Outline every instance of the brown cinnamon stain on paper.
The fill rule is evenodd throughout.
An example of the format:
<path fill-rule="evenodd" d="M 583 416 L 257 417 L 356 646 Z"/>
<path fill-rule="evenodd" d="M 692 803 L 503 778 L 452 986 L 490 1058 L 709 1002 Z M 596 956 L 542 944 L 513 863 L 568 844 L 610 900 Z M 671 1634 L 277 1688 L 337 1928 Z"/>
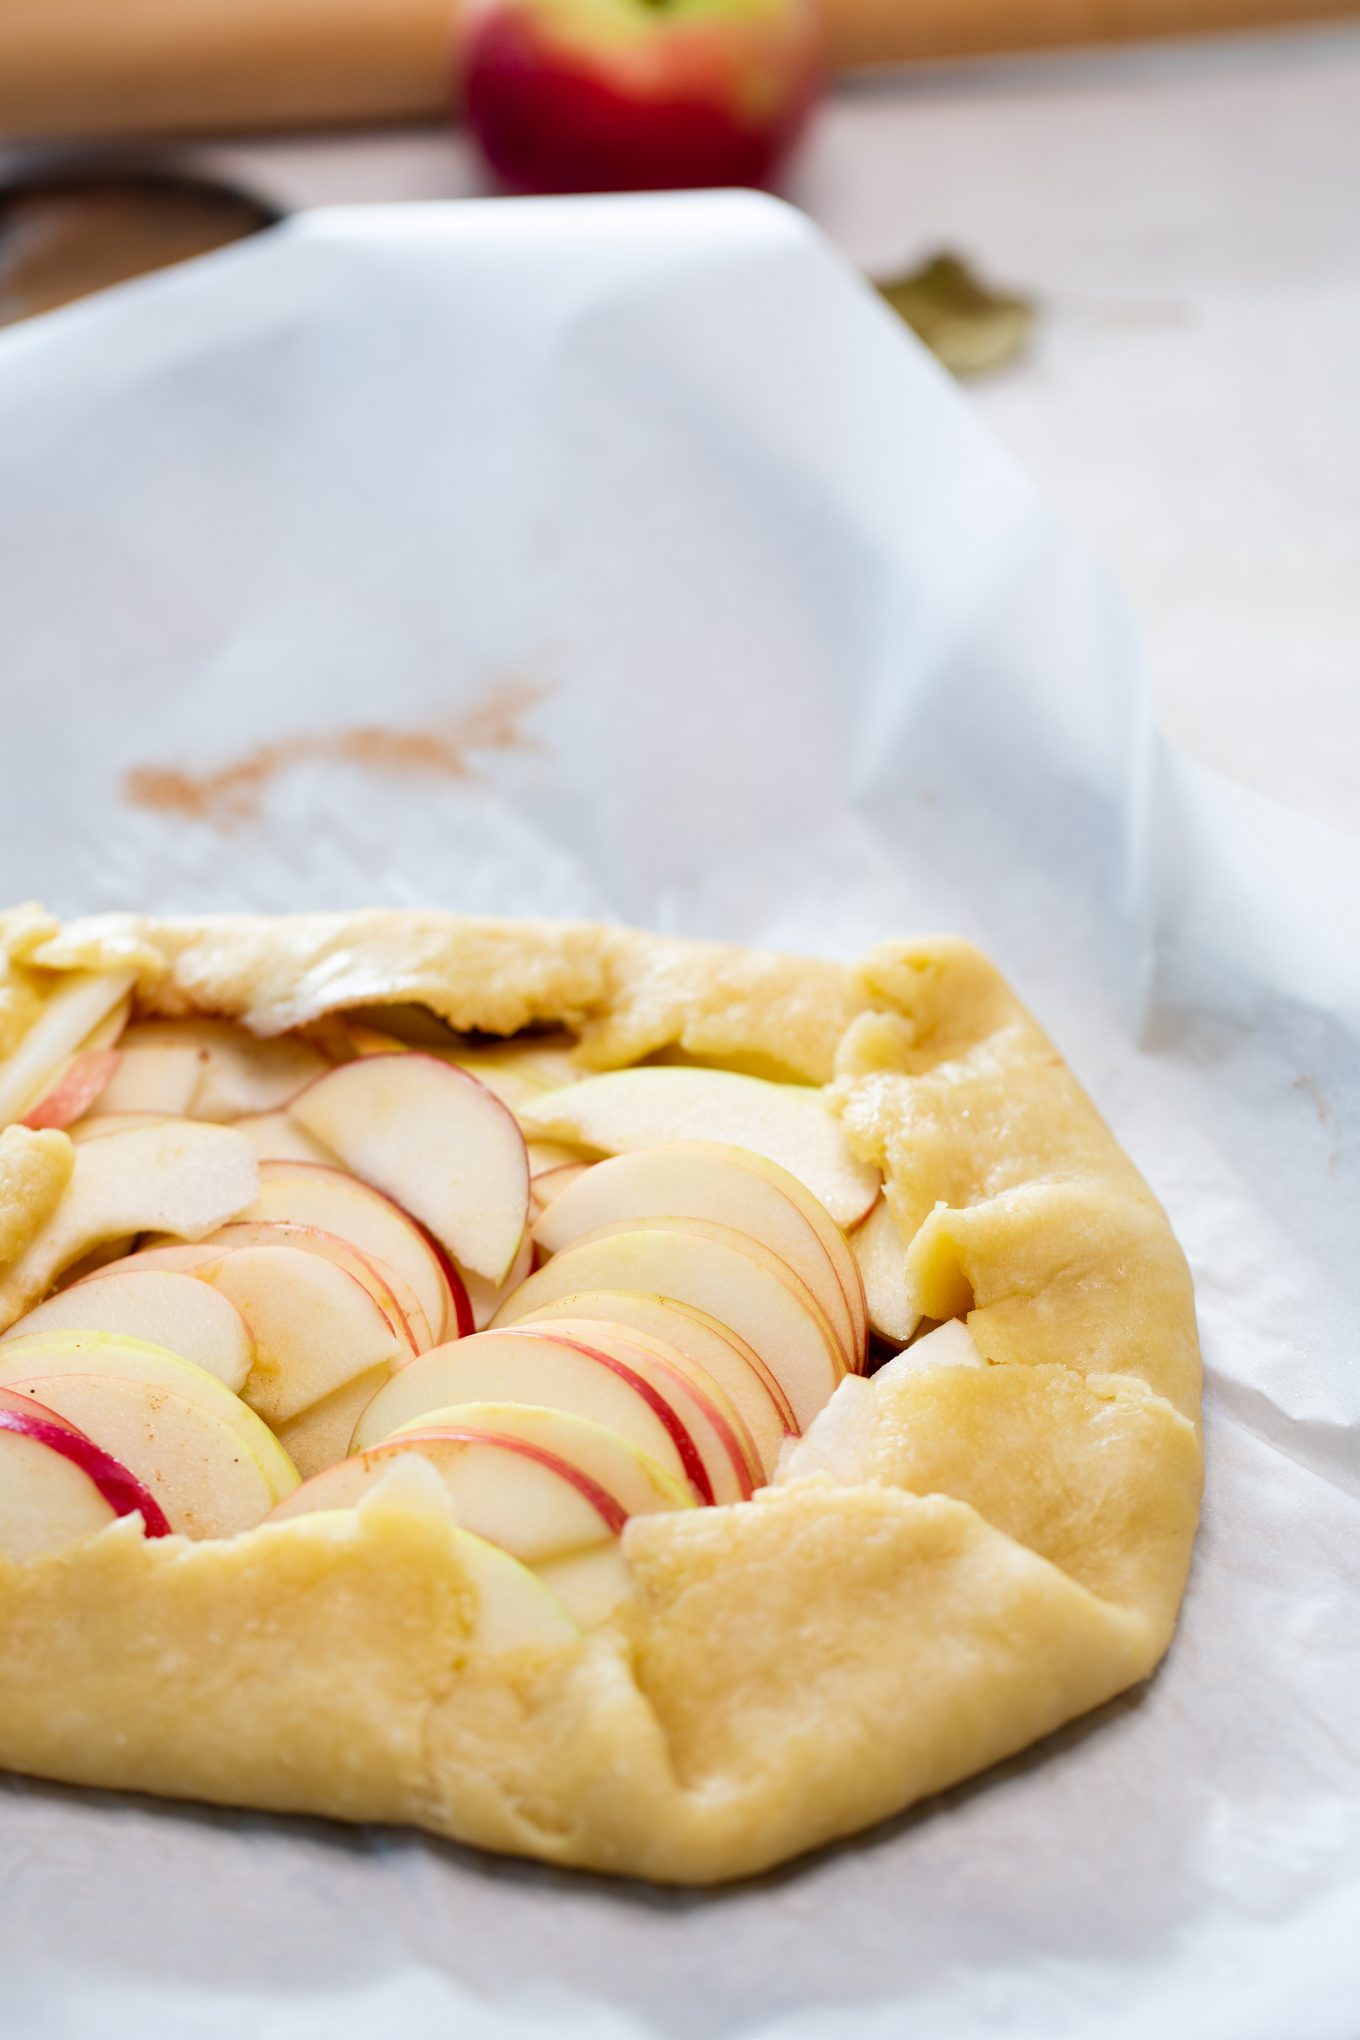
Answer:
<path fill-rule="evenodd" d="M 1331 1134 L 1331 1149 L 1328 1159 L 1329 1170 L 1333 1174 L 1338 1173 L 1341 1159 L 1341 1135 L 1335 1108 L 1315 1078 L 1307 1073 L 1298 1075 L 1293 1081 L 1293 1088 L 1305 1094 L 1312 1103 L 1320 1125 Z"/>
<path fill-rule="evenodd" d="M 124 798 L 132 805 L 228 830 L 258 814 L 265 796 L 276 781 L 297 767 L 315 763 L 337 763 L 390 777 L 472 781 L 479 776 L 474 754 L 538 748 L 522 727 L 527 714 L 545 697 L 547 689 L 530 682 L 504 682 L 463 713 L 424 729 L 371 725 L 303 733 L 263 744 L 216 770 L 194 772 L 171 766 L 140 766 L 127 771 L 123 783 Z"/>

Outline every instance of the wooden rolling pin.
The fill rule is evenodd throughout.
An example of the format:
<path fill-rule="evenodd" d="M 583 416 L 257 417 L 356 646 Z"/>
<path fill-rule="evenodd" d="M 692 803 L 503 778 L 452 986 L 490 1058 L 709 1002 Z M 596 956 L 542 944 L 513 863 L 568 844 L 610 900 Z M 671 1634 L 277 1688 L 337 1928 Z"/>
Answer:
<path fill-rule="evenodd" d="M 447 103 L 447 43 L 453 0 L 0 0 L 0 138 L 237 130 L 398 120 L 438 114 Z M 847 67 L 1157 35 L 1238 28 L 1355 15 L 1358 0 L 825 0 L 832 59 Z"/>

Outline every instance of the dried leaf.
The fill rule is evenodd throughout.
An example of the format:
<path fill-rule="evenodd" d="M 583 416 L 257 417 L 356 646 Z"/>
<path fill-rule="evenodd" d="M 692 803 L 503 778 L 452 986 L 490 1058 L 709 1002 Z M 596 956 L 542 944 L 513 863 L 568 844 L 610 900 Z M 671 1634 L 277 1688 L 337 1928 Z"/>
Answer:
<path fill-rule="evenodd" d="M 944 251 L 908 275 L 875 284 L 883 297 L 952 373 L 961 376 L 980 374 L 1009 365 L 1026 351 L 1033 332 L 1035 305 L 1030 297 L 996 291 L 983 283 L 960 256 Z"/>

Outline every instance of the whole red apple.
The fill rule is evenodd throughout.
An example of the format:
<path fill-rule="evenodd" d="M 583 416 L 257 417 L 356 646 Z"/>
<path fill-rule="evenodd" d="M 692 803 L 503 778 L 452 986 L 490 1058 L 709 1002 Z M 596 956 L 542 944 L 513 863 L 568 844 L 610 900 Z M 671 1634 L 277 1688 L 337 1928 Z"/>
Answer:
<path fill-rule="evenodd" d="M 467 124 L 491 167 L 506 187 L 523 192 L 571 192 L 771 184 L 805 124 L 818 92 L 822 62 L 815 0 L 467 0 L 458 38 L 458 64 Z"/>

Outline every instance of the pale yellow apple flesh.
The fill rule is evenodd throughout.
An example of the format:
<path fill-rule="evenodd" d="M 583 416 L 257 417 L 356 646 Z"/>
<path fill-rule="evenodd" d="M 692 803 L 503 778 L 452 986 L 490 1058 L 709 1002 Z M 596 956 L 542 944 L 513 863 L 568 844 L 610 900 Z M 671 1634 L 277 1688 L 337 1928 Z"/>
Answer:
<path fill-rule="evenodd" d="M 395 1271 L 416 1297 L 429 1334 L 424 1343 L 432 1345 L 453 1334 L 454 1302 L 441 1262 L 420 1228 L 390 1197 L 332 1166 L 262 1159 L 257 1199 L 242 1216 L 245 1220 L 275 1221 L 314 1226 L 348 1241 L 371 1260 Z"/>
<path fill-rule="evenodd" d="M 242 1389 L 253 1363 L 254 1345 L 244 1320 L 228 1299 L 190 1274 L 171 1270 L 138 1268 L 136 1256 L 111 1265 L 52 1297 L 19 1320 L 0 1341 L 0 1350 L 16 1339 L 73 1331 L 101 1332 L 139 1340 L 179 1355 L 205 1369 L 236 1394 Z"/>
<path fill-rule="evenodd" d="M 514 1117 L 486 1087 L 464 1072 L 430 1054 L 415 1052 L 365 1057 L 331 1070 L 305 1089 L 289 1106 L 294 1120 L 336 1154 L 347 1169 L 386 1194 L 422 1223 L 459 1264 L 495 1284 L 504 1280 L 519 1250 L 527 1223 L 529 1178 L 524 1142 Z"/>
<path fill-rule="evenodd" d="M 778 1181 L 749 1164 L 745 1152 L 715 1143 L 687 1142 L 634 1152 L 595 1164 L 562 1191 L 535 1222 L 534 1237 L 542 1250 L 553 1254 L 594 1230 L 635 1220 L 680 1218 L 710 1221 L 744 1232 L 775 1253 L 803 1281 L 828 1316 L 849 1365 L 857 1365 L 864 1343 L 835 1267 L 819 1235 Z"/>
<path fill-rule="evenodd" d="M 6 1326 L 48 1291 L 62 1272 L 104 1242 L 148 1231 L 194 1238 L 216 1229 L 251 1203 L 258 1189 L 258 1163 L 247 1142 L 231 1128 L 180 1120 L 168 1120 L 78 1145 L 72 1178 L 52 1218 L 0 1278 L 0 1326 Z"/>
<path fill-rule="evenodd" d="M 700 1449 L 681 1411 L 638 1370 L 605 1350 L 535 1329 L 478 1334 L 435 1349 L 403 1369 L 375 1397 L 359 1421 L 354 1442 L 359 1450 L 432 1411 L 488 1402 L 523 1404 L 566 1411 L 605 1426 L 649 1455 L 676 1478 L 693 1486 L 698 1500 L 711 1501 L 715 1496 Z"/>
<path fill-rule="evenodd" d="M 201 1071 L 191 1106 L 196 1119 L 223 1121 L 279 1108 L 329 1066 L 325 1057 L 311 1044 L 294 1035 L 264 1040 L 229 1022 L 206 1019 L 138 1022 L 127 1029 L 120 1044 L 127 1053 L 153 1047 L 189 1048 L 197 1053 Z"/>
<path fill-rule="evenodd" d="M 511 1269 L 502 1284 L 490 1284 L 466 1268 L 459 1270 L 471 1313 L 474 1330 L 479 1332 L 487 1326 L 508 1297 L 532 1272 L 534 1257 L 534 1242 L 531 1233 L 526 1232 Z M 449 1337 L 454 1335 L 454 1328 L 451 1323 L 448 1328 Z"/>
<path fill-rule="evenodd" d="M 876 1336 L 901 1346 L 913 1335 L 919 1315 L 911 1304 L 907 1271 L 907 1248 L 885 1199 L 881 1195 L 866 1219 L 850 1234 L 850 1243 L 862 1277 L 870 1324 Z"/>
<path fill-rule="evenodd" d="M 339 1388 L 276 1426 L 277 1439 L 305 1481 L 348 1456 L 354 1431 L 368 1404 L 392 1377 L 389 1370 L 379 1367 L 351 1378 Z"/>
<path fill-rule="evenodd" d="M 175 1115 L 158 1112 L 105 1112 L 101 1110 L 89 1113 L 65 1129 L 73 1142 L 79 1143 L 162 1123 Z"/>
<path fill-rule="evenodd" d="M 134 969 L 103 972 L 81 971 L 63 973 L 35 1019 L 12 1053 L 0 1062 L 0 1126 L 18 1119 L 44 1095 L 59 1069 L 84 1046 L 103 1020 L 126 998 L 138 975 Z"/>
<path fill-rule="evenodd" d="M 135 1027 L 123 1039 L 118 1067 L 100 1098 L 102 1112 L 145 1112 L 174 1117 L 193 1117 L 193 1105 L 205 1070 L 205 1053 L 187 1042 L 138 1042 Z"/>
<path fill-rule="evenodd" d="M 879 1190 L 879 1174 L 851 1154 L 842 1128 L 818 1089 L 704 1068 L 651 1066 L 631 1068 L 589 1078 L 533 1099 L 520 1108 L 521 1121 L 530 1137 L 573 1141 L 609 1156 L 689 1140 L 713 1141 L 753 1150 L 790 1172 L 812 1192 L 839 1226 L 852 1226 L 866 1214 Z"/>
<path fill-rule="evenodd" d="M 293 1161 L 335 1166 L 335 1157 L 291 1120 L 286 1110 L 244 1115 L 232 1123 L 246 1137 L 260 1160 Z"/>
<path fill-rule="evenodd" d="M 258 1246 L 231 1251 L 198 1273 L 236 1306 L 251 1331 L 256 1357 L 243 1391 L 245 1402 L 271 1425 L 283 1425 L 358 1377 L 389 1374 L 409 1356 L 409 1350 L 366 1288 L 355 1277 L 325 1257 L 293 1246 Z"/>

